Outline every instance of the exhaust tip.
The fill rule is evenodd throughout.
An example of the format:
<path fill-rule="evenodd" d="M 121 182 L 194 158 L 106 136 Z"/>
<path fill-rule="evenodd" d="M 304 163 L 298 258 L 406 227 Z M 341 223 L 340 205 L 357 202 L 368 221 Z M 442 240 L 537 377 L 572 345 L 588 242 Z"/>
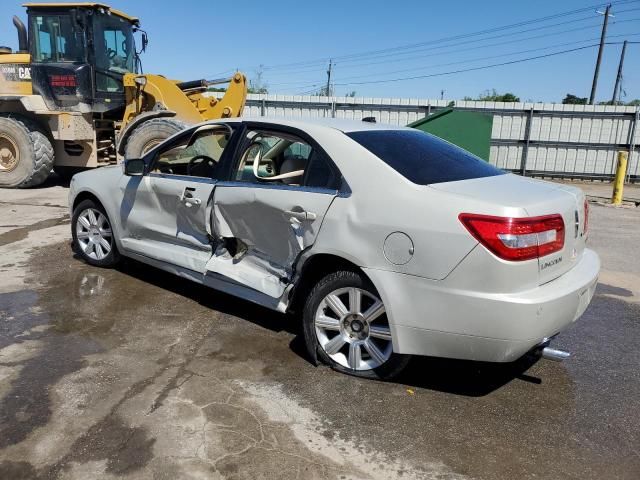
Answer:
<path fill-rule="evenodd" d="M 547 346 L 541 349 L 541 355 L 543 358 L 558 362 L 568 359 L 572 354 L 569 352 L 553 348 Z"/>

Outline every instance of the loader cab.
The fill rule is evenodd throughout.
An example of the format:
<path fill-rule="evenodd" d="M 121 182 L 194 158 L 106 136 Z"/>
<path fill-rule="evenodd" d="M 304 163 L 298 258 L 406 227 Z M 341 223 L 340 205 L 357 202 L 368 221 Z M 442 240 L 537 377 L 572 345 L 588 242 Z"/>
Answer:
<path fill-rule="evenodd" d="M 34 93 L 42 95 L 49 109 L 104 114 L 105 118 L 121 116 L 125 103 L 123 74 L 137 71 L 137 56 L 134 39 L 134 32 L 139 25 L 138 20 L 101 4 L 67 4 L 27 4 L 29 28 L 29 48 L 31 56 L 31 74 Z"/>

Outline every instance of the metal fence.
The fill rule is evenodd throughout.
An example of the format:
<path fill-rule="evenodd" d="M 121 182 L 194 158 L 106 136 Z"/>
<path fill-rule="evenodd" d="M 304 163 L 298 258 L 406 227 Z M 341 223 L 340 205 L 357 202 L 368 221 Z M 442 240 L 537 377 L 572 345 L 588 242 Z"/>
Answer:
<path fill-rule="evenodd" d="M 493 116 L 490 162 L 498 167 L 525 175 L 581 179 L 608 180 L 614 177 L 617 152 L 622 149 L 630 152 L 628 166 L 628 181 L 640 182 L 640 153 L 637 148 L 640 141 L 639 108 L 626 106 L 572 105 L 533 103 L 516 103 L 456 101 L 454 108 L 485 113 Z M 248 117 L 271 116 L 302 118 L 327 117 L 358 119 L 373 116 L 380 123 L 405 125 L 450 106 L 448 100 L 382 98 L 263 95 L 250 94 L 243 115 Z"/>

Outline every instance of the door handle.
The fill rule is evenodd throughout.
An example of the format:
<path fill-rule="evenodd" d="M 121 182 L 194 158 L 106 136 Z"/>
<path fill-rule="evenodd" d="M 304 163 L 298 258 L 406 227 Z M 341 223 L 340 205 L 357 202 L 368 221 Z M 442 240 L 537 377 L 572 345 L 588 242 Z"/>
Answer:
<path fill-rule="evenodd" d="M 193 193 L 196 189 L 192 187 L 186 187 L 181 197 L 180 196 L 180 201 L 184 203 L 188 207 L 195 205 L 201 205 L 201 200 L 193 196 Z"/>
<path fill-rule="evenodd" d="M 294 218 L 300 221 L 311 221 L 315 220 L 317 217 L 316 213 L 305 211 L 294 211 L 288 210 L 284 212 L 284 213 L 291 218 Z"/>

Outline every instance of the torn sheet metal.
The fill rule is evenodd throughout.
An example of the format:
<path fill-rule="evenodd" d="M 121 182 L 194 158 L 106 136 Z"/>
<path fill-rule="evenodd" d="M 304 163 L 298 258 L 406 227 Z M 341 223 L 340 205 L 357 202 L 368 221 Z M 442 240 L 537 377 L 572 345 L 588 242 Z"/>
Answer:
<path fill-rule="evenodd" d="M 335 195 L 288 188 L 262 188 L 258 185 L 234 186 L 218 185 L 214 196 L 213 227 L 214 234 L 220 241 L 220 245 L 206 266 L 207 271 L 215 272 L 275 298 L 280 298 L 292 278 L 293 266 L 302 251 L 313 244 L 325 213 Z M 227 242 L 231 239 L 238 241 L 243 247 L 234 252 Z M 308 220 L 300 218 L 306 210 L 312 213 Z"/>

